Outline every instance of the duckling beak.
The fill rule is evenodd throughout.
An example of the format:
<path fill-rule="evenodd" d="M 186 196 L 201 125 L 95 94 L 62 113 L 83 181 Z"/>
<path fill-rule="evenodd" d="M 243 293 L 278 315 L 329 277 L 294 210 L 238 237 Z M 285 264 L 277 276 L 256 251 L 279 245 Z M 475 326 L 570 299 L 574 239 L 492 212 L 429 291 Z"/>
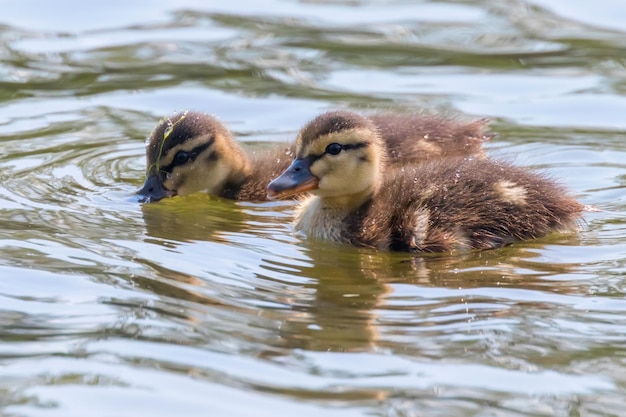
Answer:
<path fill-rule="evenodd" d="M 319 184 L 319 179 L 312 174 L 310 170 L 310 158 L 296 158 L 293 162 L 279 177 L 270 182 L 267 188 L 267 196 L 269 200 L 281 199 L 305 192 L 317 189 Z"/>
<path fill-rule="evenodd" d="M 140 200 L 141 203 L 146 203 L 158 201 L 164 198 L 173 196 L 176 192 L 168 190 L 164 188 L 160 179 L 158 175 L 153 174 L 146 177 L 143 187 L 137 191 L 138 196 L 139 195 L 143 197 Z"/>

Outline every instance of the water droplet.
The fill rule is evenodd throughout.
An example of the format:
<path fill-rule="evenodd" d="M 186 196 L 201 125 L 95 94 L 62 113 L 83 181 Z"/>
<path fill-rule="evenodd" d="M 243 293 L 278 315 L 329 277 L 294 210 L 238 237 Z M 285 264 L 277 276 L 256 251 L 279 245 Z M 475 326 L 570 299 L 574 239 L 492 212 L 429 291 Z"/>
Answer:
<path fill-rule="evenodd" d="M 173 130 L 173 126 L 170 121 L 168 125 L 165 129 L 163 135 L 164 141 L 172 132 Z"/>

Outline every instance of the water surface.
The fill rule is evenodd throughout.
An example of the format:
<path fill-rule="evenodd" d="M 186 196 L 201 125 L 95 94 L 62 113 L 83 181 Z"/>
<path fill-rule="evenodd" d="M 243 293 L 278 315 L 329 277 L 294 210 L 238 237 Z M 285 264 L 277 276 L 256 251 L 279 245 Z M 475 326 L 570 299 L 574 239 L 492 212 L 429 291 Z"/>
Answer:
<path fill-rule="evenodd" d="M 274 0 L 225 2 L 180 1 L 46 2 L 30 0 L 4 7 L 0 27 L 0 415 L 6 416 L 369 416 L 618 416 L 626 409 L 626 140 L 625 5 L 611 0 L 459 1 L 314 1 Z M 490 155 L 511 159 L 559 178 L 581 202 L 601 210 L 587 213 L 580 235 L 555 235 L 489 252 L 421 257 L 309 242 L 290 232 L 291 203 L 238 203 L 197 195 L 141 206 L 133 195 L 145 176 L 144 140 L 160 117 L 187 108 L 216 114 L 249 150 L 262 143 L 290 140 L 304 123 L 322 111 L 339 108 L 367 111 L 434 111 L 466 118 L 490 117 L 497 136 L 486 146 Z"/>

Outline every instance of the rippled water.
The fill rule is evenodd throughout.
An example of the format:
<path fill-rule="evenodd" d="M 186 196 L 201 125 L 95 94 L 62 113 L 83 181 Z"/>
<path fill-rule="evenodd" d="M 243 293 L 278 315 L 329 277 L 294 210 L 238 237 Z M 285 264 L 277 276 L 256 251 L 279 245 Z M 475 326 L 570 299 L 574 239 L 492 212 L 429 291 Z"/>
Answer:
<path fill-rule="evenodd" d="M 223 2 L 142 0 L 128 2 L 26 1 L 4 5 L 0 27 L 0 415 L 7 416 L 432 416 L 619 416 L 626 410 L 626 139 L 626 30 L 626 3 L 617 0 L 449 1 L 311 1 L 275 0 Z M 553 173 L 583 202 L 602 210 L 585 214 L 586 225 L 578 236 L 554 236 L 489 252 L 423 257 L 370 251 L 304 241 L 290 233 L 291 203 L 235 203 L 198 195 L 141 206 L 133 195 L 145 176 L 144 140 L 160 117 L 185 108 L 215 113 L 247 145 L 290 139 L 305 122 L 323 110 L 341 108 L 373 110 L 428 109 L 468 117 L 490 117 L 498 136 L 488 144 L 488 153 Z"/>

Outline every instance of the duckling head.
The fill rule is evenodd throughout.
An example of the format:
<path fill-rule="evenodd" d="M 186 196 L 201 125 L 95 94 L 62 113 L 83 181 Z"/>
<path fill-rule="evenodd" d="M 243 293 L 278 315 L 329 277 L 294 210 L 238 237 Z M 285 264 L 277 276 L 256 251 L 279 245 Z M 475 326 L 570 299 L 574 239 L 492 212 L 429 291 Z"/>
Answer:
<path fill-rule="evenodd" d="M 212 194 L 219 195 L 227 182 L 241 181 L 250 173 L 249 163 L 242 149 L 236 144 L 228 131 L 217 119 L 202 113 L 185 111 L 162 119 L 155 128 L 146 141 L 146 151 L 147 167 L 145 184 L 137 192 L 142 198 L 141 202 L 151 202 L 177 195 L 186 195 L 202 191 Z"/>
<path fill-rule="evenodd" d="M 336 111 L 322 114 L 311 121 L 301 130 L 296 141 L 296 158 L 288 169 L 267 186 L 268 199 L 280 199 L 307 192 L 322 197 L 328 202 L 343 206 L 359 204 L 377 189 L 386 159 L 386 152 L 379 134 L 374 124 L 368 119 L 354 113 L 345 111 Z"/>

